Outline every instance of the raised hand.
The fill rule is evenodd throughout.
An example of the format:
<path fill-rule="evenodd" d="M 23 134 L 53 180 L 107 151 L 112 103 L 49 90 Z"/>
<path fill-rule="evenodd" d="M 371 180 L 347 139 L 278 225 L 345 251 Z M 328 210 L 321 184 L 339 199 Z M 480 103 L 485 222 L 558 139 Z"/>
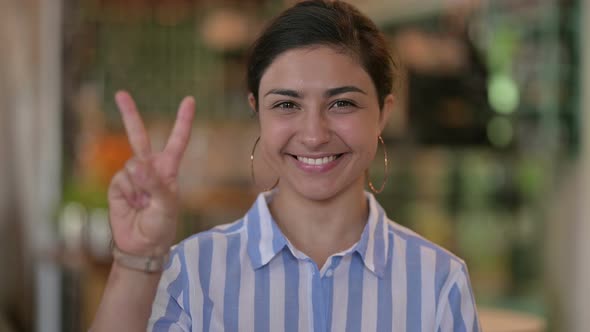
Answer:
<path fill-rule="evenodd" d="M 132 98 L 127 92 L 120 91 L 115 96 L 116 102 L 121 113 L 134 156 L 113 178 L 108 193 L 110 222 L 115 244 L 122 251 L 141 256 L 160 256 L 167 252 L 174 241 L 179 207 L 177 198 L 178 186 L 176 181 L 180 163 L 189 140 L 194 114 L 194 99 L 186 96 L 180 104 L 174 126 L 165 148 L 158 152 L 153 152 L 149 138 L 140 115 Z"/>

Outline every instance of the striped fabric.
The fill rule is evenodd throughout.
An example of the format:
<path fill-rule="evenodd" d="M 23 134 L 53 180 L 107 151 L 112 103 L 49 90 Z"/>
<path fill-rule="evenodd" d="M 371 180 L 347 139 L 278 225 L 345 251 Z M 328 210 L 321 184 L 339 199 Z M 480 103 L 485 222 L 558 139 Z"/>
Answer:
<path fill-rule="evenodd" d="M 161 279 L 148 327 L 150 331 L 339 331 L 431 331 L 436 332 L 457 331 L 479 331 L 477 315 L 466 266 L 461 260 L 409 230 L 389 220 L 373 196 L 367 193 L 370 209 L 369 218 L 360 240 L 348 250 L 331 256 L 320 270 L 312 260 L 292 246 L 272 219 L 267 204 L 273 193 L 267 192 L 260 195 L 243 219 L 193 236 L 182 242 L 173 249 L 170 262 Z"/>

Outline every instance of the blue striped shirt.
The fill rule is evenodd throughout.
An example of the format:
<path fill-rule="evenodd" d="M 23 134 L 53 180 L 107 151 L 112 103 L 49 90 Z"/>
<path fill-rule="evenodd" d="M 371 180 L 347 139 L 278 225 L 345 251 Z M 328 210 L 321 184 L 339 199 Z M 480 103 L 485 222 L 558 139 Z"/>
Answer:
<path fill-rule="evenodd" d="M 347 331 L 431 331 L 435 332 L 460 331 L 479 331 L 476 309 L 466 267 L 463 261 L 411 231 L 389 220 L 373 196 L 367 192 L 369 211 L 368 221 L 359 241 L 348 250 L 332 255 L 321 269 L 306 255 L 294 247 L 282 233 L 272 218 L 267 205 L 272 193 L 261 193 L 245 216 L 232 224 L 222 225 L 184 240 L 172 250 L 170 262 L 161 278 L 148 327 L 150 331 Z"/>

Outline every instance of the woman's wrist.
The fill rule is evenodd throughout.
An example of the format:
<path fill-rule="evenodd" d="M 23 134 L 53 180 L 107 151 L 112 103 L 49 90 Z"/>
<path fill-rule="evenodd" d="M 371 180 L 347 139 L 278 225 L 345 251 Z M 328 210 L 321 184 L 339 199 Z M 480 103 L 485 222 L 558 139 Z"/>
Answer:
<path fill-rule="evenodd" d="M 162 272 L 167 264 L 169 259 L 169 251 L 161 255 L 156 255 L 144 256 L 132 254 L 121 250 L 114 244 L 112 251 L 114 262 L 125 268 L 146 273 L 153 273 Z"/>

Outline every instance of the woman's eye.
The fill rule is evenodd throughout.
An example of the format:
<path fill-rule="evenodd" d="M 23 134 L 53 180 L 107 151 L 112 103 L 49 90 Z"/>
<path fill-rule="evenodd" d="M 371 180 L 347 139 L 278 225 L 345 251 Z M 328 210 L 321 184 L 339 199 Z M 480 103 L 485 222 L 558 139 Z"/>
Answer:
<path fill-rule="evenodd" d="M 289 110 L 293 109 L 297 107 L 297 105 L 292 102 L 280 102 L 282 103 L 278 103 L 272 108 L 277 108 L 282 109 Z"/>
<path fill-rule="evenodd" d="M 351 108 L 356 106 L 353 102 L 346 100 L 339 100 L 335 102 L 334 101 L 333 106 L 335 108 Z"/>

